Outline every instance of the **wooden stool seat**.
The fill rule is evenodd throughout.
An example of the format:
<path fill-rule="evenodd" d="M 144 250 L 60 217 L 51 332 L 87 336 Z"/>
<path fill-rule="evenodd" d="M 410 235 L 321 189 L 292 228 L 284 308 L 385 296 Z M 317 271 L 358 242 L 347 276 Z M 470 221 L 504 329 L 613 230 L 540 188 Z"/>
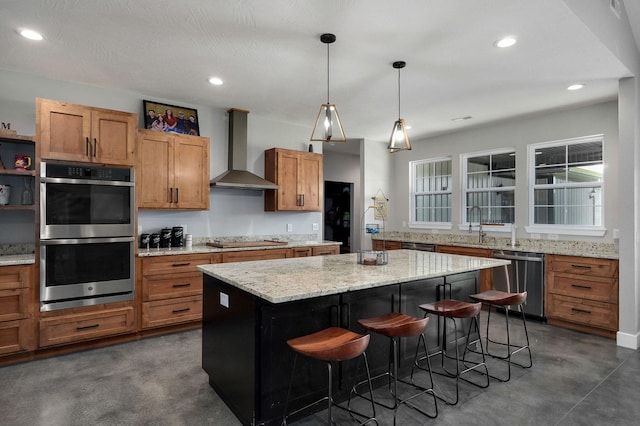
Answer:
<path fill-rule="evenodd" d="M 389 337 L 406 337 L 417 336 L 424 332 L 430 318 L 416 318 L 400 313 L 393 312 L 376 317 L 367 319 L 359 319 L 358 323 L 366 329 Z"/>
<path fill-rule="evenodd" d="M 469 318 L 476 317 L 480 312 L 482 304 L 480 303 L 472 303 L 450 299 L 446 299 L 431 303 L 419 305 L 419 308 L 427 313 L 450 318 Z"/>
<path fill-rule="evenodd" d="M 315 333 L 291 339 L 286 342 L 293 350 L 299 353 L 312 358 L 325 361 L 342 361 L 352 359 L 362 354 L 369 345 L 370 335 L 363 335 L 338 327 L 331 327 Z"/>
<path fill-rule="evenodd" d="M 515 293 L 511 293 L 495 290 L 491 290 L 481 293 L 468 296 L 475 301 L 501 306 L 522 305 L 526 300 L 527 296 L 527 292 Z"/>

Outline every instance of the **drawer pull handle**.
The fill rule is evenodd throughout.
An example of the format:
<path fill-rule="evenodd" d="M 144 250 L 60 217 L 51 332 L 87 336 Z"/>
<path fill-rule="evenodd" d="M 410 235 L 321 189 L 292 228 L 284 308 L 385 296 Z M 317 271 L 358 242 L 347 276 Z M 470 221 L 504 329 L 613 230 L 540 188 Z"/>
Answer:
<path fill-rule="evenodd" d="M 572 312 L 578 313 L 591 314 L 591 311 L 585 310 L 574 308 L 572 308 Z"/>
<path fill-rule="evenodd" d="M 174 284 L 173 287 L 175 288 L 188 287 L 192 284 L 190 283 L 183 283 L 181 284 Z"/>
<path fill-rule="evenodd" d="M 584 289 L 592 289 L 592 287 L 590 286 L 575 284 L 571 284 L 572 288 L 573 287 Z"/>
<path fill-rule="evenodd" d="M 176 309 L 172 311 L 174 314 L 179 313 L 186 312 L 190 310 L 190 308 L 185 308 L 181 309 Z"/>
<path fill-rule="evenodd" d="M 77 326 L 76 330 L 79 331 L 96 328 L 100 327 L 99 326 L 99 324 L 95 324 L 86 326 L 78 327 Z"/>
<path fill-rule="evenodd" d="M 175 263 L 171 266 L 175 267 L 188 266 L 190 265 L 190 262 L 185 262 L 187 263 Z"/>
<path fill-rule="evenodd" d="M 572 264 L 571 266 L 572 268 L 583 269 L 591 269 L 591 266 L 585 265 L 578 265 Z"/>

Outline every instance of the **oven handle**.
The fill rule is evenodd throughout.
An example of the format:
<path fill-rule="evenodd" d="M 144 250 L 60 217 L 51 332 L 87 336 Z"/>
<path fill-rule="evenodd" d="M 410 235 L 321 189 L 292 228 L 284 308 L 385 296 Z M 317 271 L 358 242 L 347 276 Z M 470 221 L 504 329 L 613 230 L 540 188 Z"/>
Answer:
<path fill-rule="evenodd" d="M 74 244 L 80 244 L 103 243 L 130 242 L 134 241 L 136 237 L 110 237 L 108 238 L 86 238 L 64 239 L 44 239 L 40 240 L 40 245 L 51 245 Z"/>
<path fill-rule="evenodd" d="M 127 186 L 131 187 L 136 186 L 134 182 L 117 181 L 105 180 L 91 180 L 83 179 L 61 178 L 45 177 L 41 177 L 40 182 L 47 183 L 70 184 L 79 184 L 117 186 Z"/>

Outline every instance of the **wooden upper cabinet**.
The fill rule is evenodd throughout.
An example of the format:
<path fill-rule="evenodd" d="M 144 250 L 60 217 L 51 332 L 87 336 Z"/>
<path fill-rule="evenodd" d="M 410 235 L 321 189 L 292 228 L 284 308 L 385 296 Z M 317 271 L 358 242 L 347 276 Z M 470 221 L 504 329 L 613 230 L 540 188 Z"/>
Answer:
<path fill-rule="evenodd" d="M 323 158 L 321 154 L 276 148 L 265 151 L 265 178 L 279 185 L 278 190 L 265 190 L 265 211 L 322 211 L 323 191 Z"/>
<path fill-rule="evenodd" d="M 194 209 L 205 210 L 209 208 L 209 138 L 146 130 L 139 130 L 137 144 L 136 190 L 139 208 L 161 209 Z"/>
<path fill-rule="evenodd" d="M 45 159 L 98 163 L 103 164 L 133 166 L 135 162 L 135 134 L 137 126 L 137 114 L 109 110 L 62 102 L 43 99 L 37 99 L 36 104 L 37 129 L 40 154 L 40 158 Z"/>

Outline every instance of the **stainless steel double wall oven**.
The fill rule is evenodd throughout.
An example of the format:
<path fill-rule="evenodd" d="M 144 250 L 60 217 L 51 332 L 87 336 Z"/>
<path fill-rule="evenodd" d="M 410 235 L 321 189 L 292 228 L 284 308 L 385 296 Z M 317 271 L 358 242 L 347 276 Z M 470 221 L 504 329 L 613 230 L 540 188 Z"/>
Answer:
<path fill-rule="evenodd" d="M 41 167 L 40 192 L 40 291 L 41 311 L 46 311 L 133 299 L 134 286 L 135 202 L 134 169 L 124 168 L 78 165 L 42 162 Z"/>

